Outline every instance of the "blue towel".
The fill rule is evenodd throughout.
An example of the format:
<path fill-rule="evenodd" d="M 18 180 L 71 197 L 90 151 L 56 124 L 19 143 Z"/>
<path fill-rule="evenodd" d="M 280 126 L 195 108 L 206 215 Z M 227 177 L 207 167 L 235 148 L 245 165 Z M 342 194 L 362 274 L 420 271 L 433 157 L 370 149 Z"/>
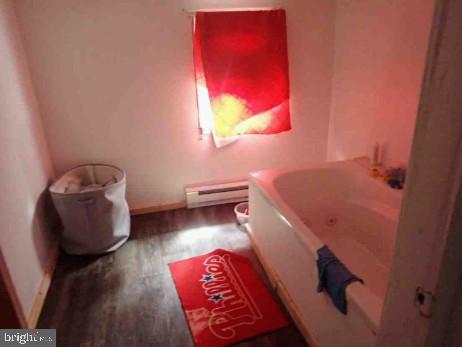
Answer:
<path fill-rule="evenodd" d="M 364 284 L 364 281 L 349 271 L 346 267 L 326 245 L 317 250 L 318 256 L 317 264 L 318 268 L 319 283 L 318 286 L 318 292 L 326 291 L 329 296 L 330 296 L 333 303 L 341 313 L 346 314 L 347 312 L 346 287 L 352 282 L 359 281 Z"/>

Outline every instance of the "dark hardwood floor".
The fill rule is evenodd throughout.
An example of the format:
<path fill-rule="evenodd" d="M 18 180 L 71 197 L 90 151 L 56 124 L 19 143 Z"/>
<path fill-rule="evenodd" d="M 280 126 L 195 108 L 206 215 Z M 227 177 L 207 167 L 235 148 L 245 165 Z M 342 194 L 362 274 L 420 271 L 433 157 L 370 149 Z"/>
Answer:
<path fill-rule="evenodd" d="M 183 347 L 194 346 L 167 264 L 171 262 L 206 253 L 218 248 L 232 250 L 248 257 L 269 288 L 269 283 L 252 249 L 247 234 L 236 225 L 232 205 L 222 205 L 189 210 L 182 209 L 132 217 L 132 236 L 124 246 L 114 253 L 101 256 L 77 256 L 61 255 L 38 325 L 39 328 L 57 328 L 58 346 L 158 346 L 165 347 L 174 346 Z M 306 346 L 305 341 L 292 323 L 289 327 L 234 345 L 241 347 L 266 346 Z"/>

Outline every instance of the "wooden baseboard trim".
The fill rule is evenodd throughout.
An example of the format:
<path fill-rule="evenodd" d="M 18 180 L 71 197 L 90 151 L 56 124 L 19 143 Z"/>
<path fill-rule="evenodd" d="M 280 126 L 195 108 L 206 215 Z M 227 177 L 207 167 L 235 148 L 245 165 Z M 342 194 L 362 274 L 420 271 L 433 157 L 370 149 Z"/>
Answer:
<path fill-rule="evenodd" d="M 178 201 L 180 202 L 176 202 L 167 204 L 162 204 L 149 206 L 138 208 L 131 208 L 130 211 L 130 215 L 133 215 L 132 216 L 145 214 L 157 212 L 169 210 L 178 209 L 186 207 L 186 202 L 184 201 Z"/>
<path fill-rule="evenodd" d="M 18 294 L 15 287 L 4 257 L 1 248 L 0 250 L 0 276 L 2 276 L 3 281 L 6 288 L 5 288 L 10 299 L 19 322 L 21 328 L 27 328 L 27 320 L 21 305 Z"/>
<path fill-rule="evenodd" d="M 245 228 L 251 242 L 252 246 L 263 268 L 270 280 L 271 284 L 273 287 L 289 313 L 298 329 L 301 333 L 310 347 L 320 347 L 320 343 L 314 334 L 304 323 L 298 308 L 292 299 L 289 293 L 282 282 L 279 278 L 275 270 L 265 257 L 264 257 L 258 242 L 252 232 L 250 226 L 246 223 Z"/>
<path fill-rule="evenodd" d="M 48 290 L 49 289 L 53 274 L 56 267 L 59 256 L 59 246 L 56 244 L 53 249 L 53 253 L 50 257 L 47 267 L 45 269 L 43 278 L 40 284 L 39 289 L 36 296 L 28 317 L 27 321 L 27 325 L 30 330 L 36 327 L 41 311 L 43 307 Z"/>

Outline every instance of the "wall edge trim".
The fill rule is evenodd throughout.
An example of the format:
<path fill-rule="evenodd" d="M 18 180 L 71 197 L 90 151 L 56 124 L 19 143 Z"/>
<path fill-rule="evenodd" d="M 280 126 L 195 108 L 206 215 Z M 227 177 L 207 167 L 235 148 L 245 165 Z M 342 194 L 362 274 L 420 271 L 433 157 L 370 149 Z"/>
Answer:
<path fill-rule="evenodd" d="M 142 207 L 130 208 L 130 215 L 132 216 L 145 214 L 163 211 L 184 208 L 186 207 L 186 201 L 184 200 L 183 200 L 171 203 L 161 204 L 150 205 Z"/>
<path fill-rule="evenodd" d="M 36 327 L 41 312 L 44 305 L 47 294 L 50 287 L 51 281 L 58 261 L 60 252 L 58 243 L 53 245 L 52 254 L 49 259 L 46 267 L 44 273 L 43 277 L 36 295 L 29 313 L 27 320 L 27 327 L 31 329 Z"/>

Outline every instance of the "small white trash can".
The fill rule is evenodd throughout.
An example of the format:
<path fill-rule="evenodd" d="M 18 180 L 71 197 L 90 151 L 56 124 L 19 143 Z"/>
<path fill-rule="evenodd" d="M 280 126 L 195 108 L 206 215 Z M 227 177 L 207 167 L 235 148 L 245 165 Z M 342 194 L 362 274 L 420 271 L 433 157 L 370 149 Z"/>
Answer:
<path fill-rule="evenodd" d="M 234 209 L 238 223 L 239 224 L 241 225 L 242 224 L 248 223 L 249 217 L 249 206 L 248 202 L 243 202 L 238 204 L 237 204 Z"/>
<path fill-rule="evenodd" d="M 99 254 L 114 251 L 124 244 L 130 233 L 130 218 L 128 206 L 125 198 L 126 182 L 125 171 L 109 165 L 91 164 L 77 167 L 67 172 L 54 183 L 49 189 L 55 206 L 59 214 L 63 227 L 60 237 L 61 246 L 68 254 Z"/>

